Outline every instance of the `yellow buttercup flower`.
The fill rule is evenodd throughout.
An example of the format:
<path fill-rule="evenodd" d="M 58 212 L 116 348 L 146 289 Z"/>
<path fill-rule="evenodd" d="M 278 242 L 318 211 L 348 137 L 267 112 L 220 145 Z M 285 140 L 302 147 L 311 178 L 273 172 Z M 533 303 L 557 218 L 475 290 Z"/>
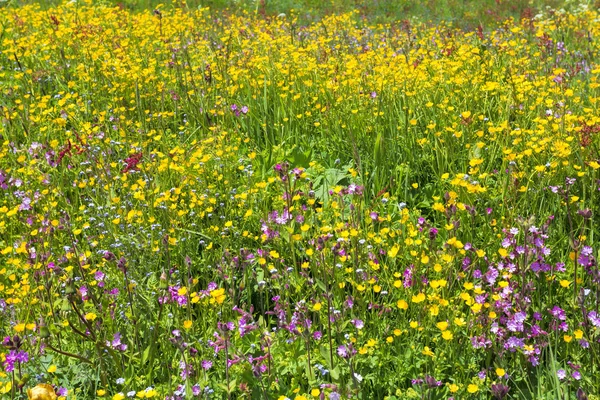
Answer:
<path fill-rule="evenodd" d="M 56 400 L 57 396 L 52 386 L 46 383 L 42 383 L 37 385 L 33 388 L 27 389 L 28 400 Z"/>

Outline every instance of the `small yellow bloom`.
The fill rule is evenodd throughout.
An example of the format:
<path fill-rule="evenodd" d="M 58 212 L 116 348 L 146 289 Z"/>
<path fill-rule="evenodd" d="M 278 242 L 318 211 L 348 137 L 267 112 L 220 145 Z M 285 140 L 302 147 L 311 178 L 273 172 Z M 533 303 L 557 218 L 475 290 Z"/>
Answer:
<path fill-rule="evenodd" d="M 500 368 L 496 368 L 495 372 L 498 377 L 501 377 L 505 376 L 506 372 L 504 369 Z"/>
<path fill-rule="evenodd" d="M 50 373 L 55 373 L 57 371 L 57 367 L 56 365 L 52 365 L 46 370 Z"/>
<path fill-rule="evenodd" d="M 435 354 L 434 353 L 428 346 L 425 346 L 423 352 L 422 350 L 422 354 L 427 356 L 434 357 Z"/>
<path fill-rule="evenodd" d="M 472 394 L 477 392 L 479 391 L 479 387 L 478 386 L 474 384 L 469 384 L 467 388 L 467 391 Z"/>
<path fill-rule="evenodd" d="M 210 292 L 211 299 L 211 303 L 217 302 L 215 303 L 219 304 L 222 304 L 226 298 L 225 291 L 223 288 L 219 288 Z"/>
<path fill-rule="evenodd" d="M 412 302 L 414 303 L 418 303 L 423 302 L 426 298 L 426 297 L 424 293 L 420 293 L 417 295 L 412 297 Z"/>
<path fill-rule="evenodd" d="M 90 313 L 85 314 L 84 319 L 90 321 L 94 321 L 97 317 L 98 316 L 94 313 L 90 312 Z"/>
<path fill-rule="evenodd" d="M 311 396 L 315 397 L 319 396 L 320 392 L 320 390 L 316 388 L 315 388 L 311 390 Z"/>
<path fill-rule="evenodd" d="M 186 330 L 191 328 L 193 324 L 194 323 L 190 320 L 185 320 L 187 321 L 184 321 L 183 325 Z"/>

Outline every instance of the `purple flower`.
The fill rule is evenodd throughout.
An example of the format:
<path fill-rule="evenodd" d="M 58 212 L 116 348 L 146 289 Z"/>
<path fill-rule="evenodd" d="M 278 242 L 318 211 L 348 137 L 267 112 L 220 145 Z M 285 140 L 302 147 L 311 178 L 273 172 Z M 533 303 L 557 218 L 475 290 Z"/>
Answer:
<path fill-rule="evenodd" d="M 28 353 L 23 351 L 11 350 L 8 355 L 6 355 L 4 363 L 5 372 L 10 372 L 14 371 L 15 367 L 15 363 L 24 363 L 29 360 Z"/>
<path fill-rule="evenodd" d="M 557 306 L 554 306 L 550 312 L 553 316 L 559 320 L 564 321 L 566 318 L 566 314 L 564 310 Z"/>
<path fill-rule="evenodd" d="M 600 328 L 600 318 L 596 312 L 594 311 L 590 311 L 587 316 L 589 320 L 592 325 L 598 328 Z"/>
<path fill-rule="evenodd" d="M 113 340 L 111 341 L 106 341 L 107 348 L 108 347 L 110 347 L 117 350 L 123 351 L 127 350 L 127 345 L 122 343 L 121 340 L 121 336 L 120 332 L 118 332 L 113 335 Z"/>
<path fill-rule="evenodd" d="M 204 370 L 208 370 L 212 367 L 213 363 L 209 360 L 203 360 L 201 363 L 201 365 Z"/>
<path fill-rule="evenodd" d="M 509 387 L 503 384 L 493 384 L 491 387 L 492 396 L 496 399 L 501 400 L 505 398 L 507 396 L 510 389 Z"/>
<path fill-rule="evenodd" d="M 192 392 L 194 396 L 199 396 L 201 392 L 201 388 L 199 384 L 195 384 L 192 388 Z"/>
<path fill-rule="evenodd" d="M 566 371 L 563 369 L 559 369 L 556 373 L 558 378 L 561 380 L 563 380 L 566 376 Z"/>
<path fill-rule="evenodd" d="M 337 349 L 337 353 L 340 357 L 344 358 L 348 358 L 350 354 L 349 355 L 349 351 L 346 345 L 340 345 Z"/>
<path fill-rule="evenodd" d="M 364 322 L 361 320 L 357 319 L 353 319 L 351 322 L 353 323 L 356 328 L 360 330 L 361 329 L 364 327 Z"/>
<path fill-rule="evenodd" d="M 504 348 L 509 350 L 513 352 L 518 348 L 523 348 L 525 344 L 523 339 L 515 337 L 516 336 L 512 336 L 504 343 Z"/>

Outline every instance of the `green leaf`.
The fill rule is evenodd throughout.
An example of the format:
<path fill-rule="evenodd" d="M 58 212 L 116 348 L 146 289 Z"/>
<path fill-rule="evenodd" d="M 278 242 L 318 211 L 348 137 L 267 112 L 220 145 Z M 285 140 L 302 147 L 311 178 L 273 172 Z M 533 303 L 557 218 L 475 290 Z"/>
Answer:
<path fill-rule="evenodd" d="M 332 369 L 332 362 L 329 351 L 328 347 L 322 345 L 319 347 L 319 351 L 321 355 L 325 361 L 328 368 L 328 369 Z"/>
<path fill-rule="evenodd" d="M 333 189 L 336 185 L 340 184 L 345 180 L 349 178 L 350 176 L 347 171 L 351 167 L 348 165 L 343 167 L 344 169 L 342 170 L 334 168 L 325 169 L 324 173 L 316 177 L 314 181 L 315 189 L 315 194 L 316 198 L 326 203 L 329 199 L 329 191 Z"/>
<path fill-rule="evenodd" d="M 337 365 L 336 367 L 330 370 L 330 374 L 332 378 L 333 379 L 337 381 L 340 377 L 339 367 Z"/>
<path fill-rule="evenodd" d="M 290 163 L 294 167 L 300 167 L 307 168 L 310 166 L 310 162 L 312 157 L 312 148 L 306 151 L 302 151 L 301 147 L 294 146 L 290 152 L 288 153 L 287 157 Z"/>
<path fill-rule="evenodd" d="M 148 359 L 150 352 L 150 351 L 152 344 L 148 345 L 144 351 L 143 351 L 141 363 L 142 365 L 145 364 Z"/>

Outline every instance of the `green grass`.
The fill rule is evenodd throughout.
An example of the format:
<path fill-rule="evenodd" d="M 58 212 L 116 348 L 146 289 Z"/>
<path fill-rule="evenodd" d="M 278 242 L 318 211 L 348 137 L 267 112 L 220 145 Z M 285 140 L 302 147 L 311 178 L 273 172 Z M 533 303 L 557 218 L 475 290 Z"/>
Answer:
<path fill-rule="evenodd" d="M 263 16 L 275 16 L 280 14 L 293 12 L 299 16 L 302 22 L 307 23 L 317 20 L 326 15 L 344 13 L 357 9 L 362 17 L 375 22 L 404 21 L 415 19 L 436 23 L 442 21 L 450 21 L 457 26 L 467 29 L 473 29 L 480 25 L 484 27 L 494 26 L 510 18 L 518 19 L 531 17 L 550 8 L 570 10 L 582 4 L 586 4 L 590 7 L 598 7 L 598 3 L 590 0 L 577 2 L 568 0 L 391 0 L 225 0 L 176 0 L 172 1 L 148 0 L 100 0 L 93 3 L 113 5 L 133 11 L 138 11 L 160 7 L 193 8 L 204 7 L 229 13 L 238 13 L 242 11 Z M 50 7 L 61 3 L 57 0 L 36 1 L 28 0 L 7 0 L 4 4 L 18 6 L 23 4 L 38 3 L 44 7 Z"/>

